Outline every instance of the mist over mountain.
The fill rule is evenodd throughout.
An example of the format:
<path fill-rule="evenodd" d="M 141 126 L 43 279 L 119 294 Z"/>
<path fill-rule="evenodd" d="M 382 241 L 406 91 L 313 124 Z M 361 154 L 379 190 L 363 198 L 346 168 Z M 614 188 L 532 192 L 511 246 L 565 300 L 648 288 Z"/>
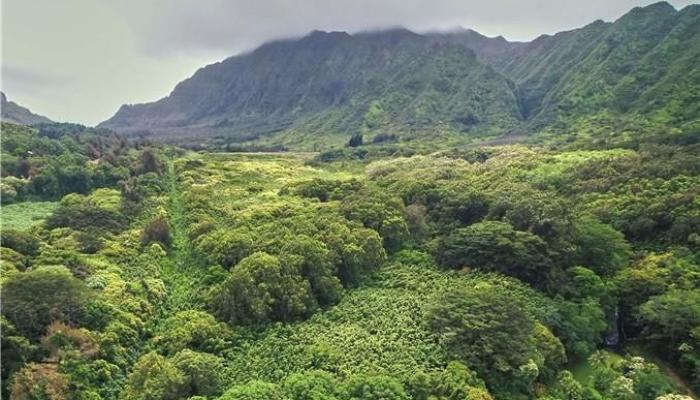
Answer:
<path fill-rule="evenodd" d="M 152 103 L 122 106 L 113 117 L 99 125 L 128 134 L 151 135 L 177 141 L 216 137 L 235 142 L 263 141 L 302 145 L 355 135 L 400 134 L 403 139 L 429 139 L 434 135 L 485 137 L 548 131 L 567 132 L 595 127 L 597 120 L 612 121 L 630 131 L 658 126 L 682 128 L 698 120 L 700 113 L 700 5 L 692 5 L 679 10 L 663 2 L 636 8 L 612 23 L 596 21 L 581 28 L 540 37 L 530 42 L 510 42 L 502 37 L 490 38 L 471 30 L 419 34 L 402 29 L 353 34 L 316 31 L 301 39 L 270 42 L 254 50 L 202 68 L 190 78 L 178 84 L 169 96 Z"/>

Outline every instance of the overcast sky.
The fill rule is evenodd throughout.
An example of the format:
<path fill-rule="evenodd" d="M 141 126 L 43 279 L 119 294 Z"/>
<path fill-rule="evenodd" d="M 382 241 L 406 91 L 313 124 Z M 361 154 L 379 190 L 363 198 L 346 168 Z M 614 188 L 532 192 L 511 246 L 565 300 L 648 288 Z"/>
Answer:
<path fill-rule="evenodd" d="M 448 29 L 460 26 L 473 29 L 489 36 L 502 35 L 510 40 L 530 40 L 543 33 L 552 33 L 581 26 L 598 19 L 614 20 L 635 6 L 651 4 L 648 0 L 228 0 L 0 0 L 2 16 L 2 70 L 0 86 L 10 99 L 54 120 L 76 122 L 92 125 L 109 118 L 121 104 L 152 101 L 167 95 L 178 82 L 192 75 L 197 68 L 277 38 L 300 36 L 315 29 L 353 31 L 400 26 L 416 30 Z M 699 0 L 671 0 L 677 9 Z"/>

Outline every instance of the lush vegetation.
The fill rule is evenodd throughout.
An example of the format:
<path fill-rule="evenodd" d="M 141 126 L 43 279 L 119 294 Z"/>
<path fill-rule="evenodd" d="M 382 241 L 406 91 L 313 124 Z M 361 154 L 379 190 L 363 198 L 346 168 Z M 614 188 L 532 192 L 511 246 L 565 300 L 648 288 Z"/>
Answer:
<path fill-rule="evenodd" d="M 700 31 L 700 4 L 691 4 L 678 10 L 666 1 L 634 8 L 613 22 L 594 21 L 588 25 L 550 35 L 543 35 L 529 42 L 510 42 L 502 37 L 488 38 L 470 29 L 420 34 L 403 29 L 357 33 L 316 31 L 302 38 L 267 43 L 250 52 L 239 54 L 202 68 L 179 85 L 168 96 L 153 103 L 125 105 L 101 125 L 137 137 L 150 135 L 188 146 L 218 151 L 280 151 L 285 150 L 326 151 L 347 144 L 352 147 L 389 143 L 434 151 L 436 141 L 443 145 L 469 145 L 479 141 L 541 141 L 543 137 L 562 145 L 590 148 L 633 146 L 645 137 L 676 144 L 698 143 L 700 111 Z"/>
<path fill-rule="evenodd" d="M 697 145 L 672 146 L 651 141 L 633 149 L 561 150 L 520 146 L 475 147 L 422 155 L 382 143 L 319 154 L 196 154 L 124 140 L 111 134 L 65 125 L 26 128 L 3 124 L 3 193 L 11 193 L 3 212 L 2 235 L 2 391 L 9 399 L 119 399 L 124 400 L 227 399 L 456 399 L 658 400 L 681 399 L 700 388 L 700 151 Z M 31 223 L 14 216 L 34 207 L 43 209 Z"/>

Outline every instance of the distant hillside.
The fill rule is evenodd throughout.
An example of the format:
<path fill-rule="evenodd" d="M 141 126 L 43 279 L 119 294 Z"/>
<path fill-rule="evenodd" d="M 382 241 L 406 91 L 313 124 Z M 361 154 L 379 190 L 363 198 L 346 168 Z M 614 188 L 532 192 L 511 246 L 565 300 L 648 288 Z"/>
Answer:
<path fill-rule="evenodd" d="M 0 121 L 24 125 L 30 125 L 42 123 L 48 123 L 52 122 L 49 118 L 33 113 L 30 110 L 15 103 L 7 100 L 5 93 L 0 92 L 1 103 L 0 106 Z"/>
<path fill-rule="evenodd" d="M 398 134 L 403 140 L 429 140 L 440 135 L 455 138 L 547 131 L 565 132 L 586 129 L 598 119 L 630 129 L 650 129 L 654 127 L 681 127 L 698 123 L 700 109 L 700 5 L 689 6 L 679 11 L 664 2 L 633 10 L 612 23 L 597 21 L 583 27 L 551 36 L 544 35 L 528 43 L 510 42 L 501 37 L 489 38 L 471 30 L 420 35 L 403 29 L 349 35 L 341 32 L 314 32 L 302 39 L 271 42 L 255 50 L 200 69 L 192 77 L 178 84 L 170 95 L 154 103 L 122 106 L 113 117 L 99 126 L 130 134 L 154 135 L 177 141 L 214 138 L 222 142 L 261 142 L 290 144 L 300 147 L 343 142 L 352 135 Z"/>

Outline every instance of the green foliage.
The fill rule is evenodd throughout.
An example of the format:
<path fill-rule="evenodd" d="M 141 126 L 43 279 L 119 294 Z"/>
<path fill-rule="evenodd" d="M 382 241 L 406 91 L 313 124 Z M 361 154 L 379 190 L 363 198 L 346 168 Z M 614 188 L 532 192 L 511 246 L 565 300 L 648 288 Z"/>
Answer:
<path fill-rule="evenodd" d="M 280 263 L 279 258 L 262 252 L 257 252 L 245 258 L 236 266 L 228 279 L 224 282 L 220 292 L 215 299 L 214 307 L 215 311 L 220 318 L 233 324 L 246 324 L 265 323 L 271 321 L 288 321 L 308 316 L 317 306 L 309 284 L 298 275 L 296 270 Z"/>
<path fill-rule="evenodd" d="M 195 352 L 190 350 L 182 350 L 172 358 L 172 363 L 184 374 L 186 381 L 185 386 L 178 395 L 180 397 L 193 396 L 197 395 L 209 397 L 214 397 L 222 393 L 224 383 L 225 373 L 224 359 L 211 354 Z"/>
<path fill-rule="evenodd" d="M 2 331 L 1 345 L 2 359 L 1 369 L 2 373 L 2 390 L 3 396 L 7 395 L 8 383 L 10 376 L 17 371 L 21 369 L 23 365 L 30 361 L 38 350 L 38 346 L 34 344 L 28 339 L 20 334 L 11 322 L 4 317 L 0 317 L 0 328 Z"/>
<path fill-rule="evenodd" d="M 514 230 L 512 226 L 506 223 L 493 221 L 487 221 L 456 230 L 450 235 L 441 240 L 436 251 L 436 255 L 442 265 L 453 268 L 464 267 L 476 267 L 487 270 L 500 272 L 533 284 L 541 284 L 546 278 L 552 267 L 552 263 L 549 258 L 546 243 L 538 237 L 528 232 Z"/>
<path fill-rule="evenodd" d="M 400 382 L 393 378 L 381 376 L 374 376 L 372 377 L 359 377 L 351 379 L 346 385 L 345 393 L 348 399 L 355 400 L 380 400 L 385 399 L 408 400 L 410 399 L 408 395 Z"/>
<path fill-rule="evenodd" d="M 188 380 L 184 373 L 177 368 L 173 362 L 153 352 L 146 354 L 140 358 L 129 375 L 124 390 L 121 394 L 121 398 L 125 400 L 171 400 L 178 399 L 187 388 Z"/>
<path fill-rule="evenodd" d="M 166 354 L 174 354 L 189 348 L 201 351 L 216 353 L 221 351 L 230 345 L 229 341 L 232 333 L 228 326 L 215 320 L 213 316 L 203 311 L 188 310 L 180 312 L 162 321 L 156 330 L 152 340 L 158 349 Z"/>
<path fill-rule="evenodd" d="M 372 145 L 343 150 L 344 156 L 363 150 L 372 163 L 344 159 L 331 164 L 313 161 L 305 154 L 220 155 L 164 153 L 150 146 L 135 145 L 122 154 L 130 163 L 121 185 L 64 196 L 53 218 L 28 230 L 3 229 L 2 265 L 3 295 L 3 396 L 10 396 L 16 386 L 17 398 L 99 399 L 262 398 L 333 400 L 353 398 L 458 399 L 549 399 L 655 399 L 676 391 L 665 376 L 668 367 L 692 386 L 700 364 L 695 298 L 700 275 L 693 236 L 695 155 L 690 149 L 651 148 L 643 150 L 555 151 L 513 146 L 460 150 L 398 159 Z M 617 310 L 626 336 L 667 360 L 659 365 L 611 356 L 585 364 L 586 374 L 577 369 L 610 331 Z M 656 225 L 642 238 L 629 233 L 622 222 L 635 220 L 646 206 Z M 384 124 L 385 103 L 371 119 L 370 124 Z M 57 130 L 56 137 L 74 134 Z M 576 379 L 562 370 L 571 367 Z"/>
<path fill-rule="evenodd" d="M 108 205 L 101 204 L 92 197 L 85 197 L 75 194 L 70 194 L 63 198 L 51 216 L 47 219 L 46 224 L 47 228 L 51 229 L 63 227 L 68 227 L 75 230 L 84 230 L 95 229 L 102 232 L 110 232 L 115 233 L 125 228 L 125 217 L 117 210 L 115 210 Z"/>
<path fill-rule="evenodd" d="M 3 229 L 0 233 L 0 243 L 3 247 L 11 249 L 25 256 L 35 256 L 39 249 L 40 243 L 40 239 L 31 233 L 19 231 L 11 229 Z"/>
<path fill-rule="evenodd" d="M 429 327 L 449 349 L 452 354 L 476 370 L 493 389 L 506 390 L 530 386 L 529 377 L 523 374 L 524 369 L 535 355 L 536 349 L 533 337 L 534 325 L 533 319 L 524 308 L 523 304 L 514 299 L 509 293 L 501 288 L 488 285 L 482 285 L 472 288 L 458 288 L 448 291 L 434 299 L 433 303 L 426 316 Z"/>
<path fill-rule="evenodd" d="M 91 294 L 83 282 L 73 277 L 69 270 L 64 267 L 55 266 L 33 269 L 16 275 L 2 284 L 3 300 L 2 314 L 14 324 L 18 331 L 30 338 L 37 338 L 51 322 L 57 320 L 69 323 L 76 323 L 83 314 L 86 304 Z"/>
<path fill-rule="evenodd" d="M 218 264 L 226 268 L 230 268 L 235 265 L 251 253 L 253 243 L 249 232 L 237 230 L 238 231 L 230 231 L 221 229 L 202 236 L 197 240 L 196 247 L 198 251 L 210 265 Z"/>
<path fill-rule="evenodd" d="M 408 390 L 412 399 L 417 400 L 440 399 L 470 399 L 487 400 L 492 398 L 485 389 L 483 381 L 477 378 L 475 373 L 466 366 L 456 361 L 452 361 L 446 366 L 444 370 L 427 373 L 421 371 L 417 373 L 409 379 Z"/>
<path fill-rule="evenodd" d="M 70 193 L 87 194 L 95 189 L 108 187 L 115 188 L 120 181 L 128 179 L 132 175 L 138 175 L 157 169 L 150 164 L 147 168 L 138 165 L 149 162 L 149 157 L 154 160 L 158 158 L 157 149 L 147 148 L 132 152 L 132 146 L 123 138 L 111 132 L 72 124 L 42 124 L 38 128 L 2 123 L 2 168 L 3 172 L 2 197 L 3 204 L 32 199 L 56 199 Z"/>
<path fill-rule="evenodd" d="M 1 212 L 2 218 L 3 229 L 26 230 L 39 223 L 51 215 L 58 204 L 57 202 L 22 202 L 14 204 L 3 204 Z M 7 178 L 2 179 L 3 183 Z"/>
<path fill-rule="evenodd" d="M 282 391 L 277 385 L 259 381 L 251 381 L 246 384 L 234 386 L 225 392 L 218 400 L 286 400 L 287 398 Z"/>
<path fill-rule="evenodd" d="M 600 353 L 594 353 L 590 360 L 596 367 L 592 379 L 593 388 L 606 398 L 621 399 L 630 399 L 653 400 L 672 393 L 674 389 L 667 377 L 661 374 L 657 366 L 648 362 L 643 357 L 629 357 L 619 360 L 612 360 Z"/>
<path fill-rule="evenodd" d="M 332 374 L 324 371 L 311 370 L 305 372 L 290 375 L 284 382 L 284 388 L 290 399 L 297 400 L 338 400 L 340 399 L 338 382 Z"/>
<path fill-rule="evenodd" d="M 577 248 L 574 257 L 574 264 L 583 265 L 591 269 L 599 275 L 606 276 L 610 276 L 621 269 L 626 266 L 631 252 L 630 248 L 621 233 L 613 228 L 609 225 L 603 224 L 591 217 L 578 220 L 574 225 L 576 230 L 575 237 L 573 241 Z"/>

